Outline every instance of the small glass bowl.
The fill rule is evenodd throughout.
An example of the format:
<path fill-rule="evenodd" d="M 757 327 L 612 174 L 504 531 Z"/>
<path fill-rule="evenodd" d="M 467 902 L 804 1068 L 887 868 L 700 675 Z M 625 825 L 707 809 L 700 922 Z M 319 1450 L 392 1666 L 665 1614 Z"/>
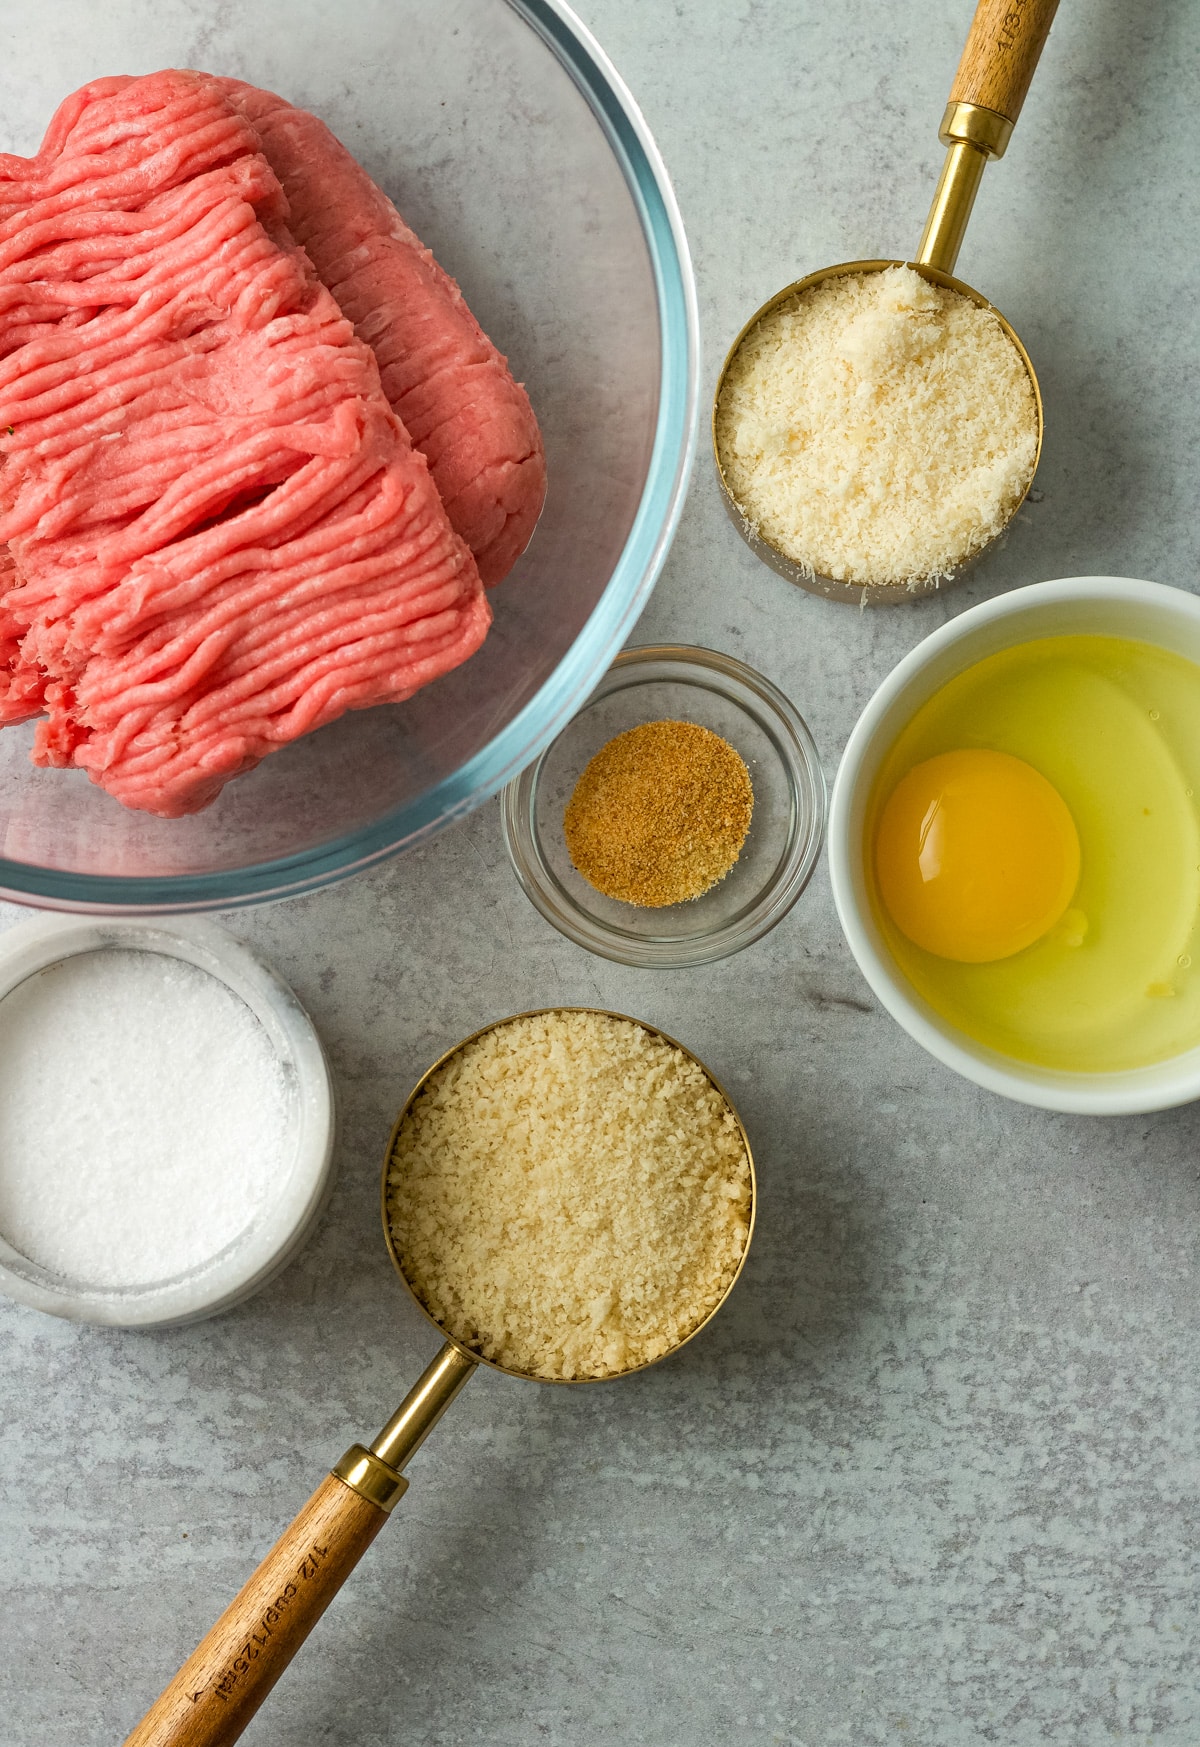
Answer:
<path fill-rule="evenodd" d="M 22 1255 L 0 1232 L 0 1294 L 26 1306 L 73 1321 L 128 1328 L 168 1327 L 212 1317 L 236 1306 L 268 1284 L 299 1252 L 313 1232 L 333 1189 L 336 1110 L 333 1079 L 316 1030 L 294 993 L 258 955 L 209 920 L 179 919 L 170 924 L 119 919 L 45 917 L 22 923 L 0 935 L 0 1001 L 30 977 L 72 956 L 121 949 L 160 954 L 191 963 L 224 985 L 250 1009 L 270 1039 L 290 1094 L 290 1166 L 271 1180 L 264 1200 L 247 1226 L 218 1252 L 186 1271 L 143 1284 L 107 1288 L 48 1269 Z"/>
<path fill-rule="evenodd" d="M 502 791 L 502 820 L 506 844 L 519 881 L 534 906 L 564 935 L 597 955 L 638 967 L 677 968 L 710 962 L 736 952 L 763 936 L 788 912 L 809 881 L 821 849 L 826 813 L 826 785 L 817 750 L 806 724 L 787 698 L 764 677 L 731 656 L 701 648 L 665 645 L 631 648 L 620 654 L 589 701 L 540 757 Z M 737 862 L 724 879 L 694 900 L 663 908 L 643 908 L 603 896 L 572 865 L 563 834 L 563 815 L 585 765 L 612 737 L 642 723 L 662 719 L 694 721 L 724 737 L 745 759 L 754 789 L 751 828 Z"/>

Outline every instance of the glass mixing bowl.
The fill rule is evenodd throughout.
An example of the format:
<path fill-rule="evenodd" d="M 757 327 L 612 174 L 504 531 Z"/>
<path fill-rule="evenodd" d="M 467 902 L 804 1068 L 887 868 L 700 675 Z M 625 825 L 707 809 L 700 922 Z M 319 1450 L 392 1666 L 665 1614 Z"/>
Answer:
<path fill-rule="evenodd" d="M 528 389 L 545 438 L 549 484 L 546 508 L 527 553 L 491 597 L 496 620 L 485 645 L 467 664 L 403 704 L 357 712 L 271 756 L 194 818 L 168 821 L 124 810 L 76 771 L 37 771 L 29 761 L 32 724 L 0 732 L 0 894 L 51 908 L 149 913 L 245 904 L 326 884 L 419 842 L 495 793 L 553 739 L 590 693 L 645 605 L 678 521 L 693 446 L 698 372 L 695 291 L 679 213 L 657 150 L 629 94 L 591 35 L 559 0 L 349 0 L 335 10 L 314 4 L 265 10 L 182 4 L 110 10 L 87 0 L 58 0 L 52 11 L 27 11 L 9 32 L 10 98 L 0 125 L 0 149 L 32 153 L 61 97 L 98 75 L 189 65 L 250 80 L 319 113 L 376 179 L 462 287 L 474 312 Z"/>

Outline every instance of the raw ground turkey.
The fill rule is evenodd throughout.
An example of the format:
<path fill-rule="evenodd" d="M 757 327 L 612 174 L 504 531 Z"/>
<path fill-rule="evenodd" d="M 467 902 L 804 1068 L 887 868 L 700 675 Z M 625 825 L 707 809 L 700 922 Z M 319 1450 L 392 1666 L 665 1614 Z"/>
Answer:
<path fill-rule="evenodd" d="M 34 744 L 38 763 L 80 766 L 125 804 L 170 816 L 196 810 L 270 751 L 354 708 L 401 699 L 462 661 L 482 642 L 490 617 L 472 554 L 451 527 L 427 468 L 384 398 L 374 355 L 356 335 L 285 226 L 285 198 L 251 128 L 206 75 L 172 72 L 92 82 L 62 104 L 35 159 L 0 156 L 0 530 L 16 569 L 0 611 L 0 723 L 43 713 Z"/>
<path fill-rule="evenodd" d="M 491 587 L 504 577 L 528 542 L 544 502 L 546 482 L 544 447 L 527 395 L 470 311 L 459 288 L 407 226 L 398 211 L 321 120 L 272 94 L 231 79 L 220 83 L 236 107 L 251 122 L 288 198 L 290 228 L 357 332 L 375 351 L 385 395 L 417 448 L 425 454 L 452 525 L 472 549 L 484 584 Z"/>

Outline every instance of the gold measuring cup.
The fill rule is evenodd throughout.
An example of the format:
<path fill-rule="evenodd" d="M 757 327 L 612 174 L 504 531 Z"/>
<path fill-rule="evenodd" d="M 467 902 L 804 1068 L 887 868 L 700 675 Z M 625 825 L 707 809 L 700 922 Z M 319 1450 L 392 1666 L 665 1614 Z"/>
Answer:
<path fill-rule="evenodd" d="M 1027 352 L 1010 324 L 979 292 L 952 276 L 983 172 L 990 159 L 1003 157 L 1058 6 L 1058 0 L 979 0 L 938 134 L 947 154 L 915 260 L 908 262 L 878 259 L 856 261 L 828 267 L 790 284 L 758 309 L 741 330 L 726 356 L 714 395 L 712 419 L 713 454 L 726 507 L 738 531 L 760 559 L 790 581 L 814 594 L 859 605 L 908 602 L 938 588 L 937 580 L 912 583 L 901 577 L 886 585 L 857 585 L 807 571 L 768 541 L 743 515 L 726 478 L 717 437 L 717 411 L 729 368 L 745 339 L 765 316 L 790 299 L 829 279 L 909 265 L 933 283 L 957 292 L 996 315 L 1027 368 L 1038 418 L 1035 472 L 1042 448 L 1043 408 L 1037 378 Z M 1002 529 L 958 568 L 958 574 L 976 562 L 1006 530 Z"/>
<path fill-rule="evenodd" d="M 402 1122 L 433 1076 L 453 1056 L 483 1035 L 531 1012 L 494 1022 L 456 1044 L 424 1073 L 398 1116 L 384 1157 L 381 1185 L 382 1221 L 389 1254 L 408 1291 L 445 1344 L 369 1448 L 355 1444 L 339 1460 L 163 1693 L 128 1737 L 123 1747 L 223 1747 L 237 1740 L 408 1487 L 402 1470 L 480 1364 L 523 1380 L 542 1382 L 608 1382 L 613 1378 L 549 1379 L 532 1377 L 484 1359 L 434 1320 L 404 1275 L 390 1232 L 387 1208 L 387 1174 Z M 695 1330 L 660 1358 L 613 1375 L 624 1377 L 657 1364 L 688 1343 L 721 1309 L 741 1274 L 753 1232 L 757 1200 L 753 1159 L 745 1130 L 726 1091 L 698 1058 L 666 1033 L 626 1015 L 609 1013 L 662 1039 L 700 1067 L 735 1117 L 749 1166 L 751 1201 L 747 1237 L 739 1264 L 722 1297 Z M 585 1008 L 556 1008 L 542 1012 L 602 1012 Z"/>

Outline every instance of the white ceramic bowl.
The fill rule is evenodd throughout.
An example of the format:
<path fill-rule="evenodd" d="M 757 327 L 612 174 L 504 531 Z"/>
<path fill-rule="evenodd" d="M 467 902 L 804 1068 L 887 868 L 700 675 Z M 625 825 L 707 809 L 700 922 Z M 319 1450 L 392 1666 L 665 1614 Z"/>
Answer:
<path fill-rule="evenodd" d="M 180 1275 L 145 1286 L 101 1290 L 56 1274 L 22 1256 L 0 1235 L 0 1293 L 35 1309 L 77 1321 L 128 1327 L 157 1327 L 199 1320 L 232 1307 L 265 1285 L 294 1257 L 314 1228 L 332 1190 L 335 1108 L 332 1078 L 316 1031 L 294 994 L 263 961 L 213 923 L 189 920 L 170 924 L 42 918 L 0 934 L 0 1001 L 28 977 L 73 955 L 114 948 L 160 953 L 192 963 L 224 984 L 249 1007 L 268 1035 L 291 1091 L 290 1167 L 278 1176 L 251 1223 L 217 1254 Z"/>
<path fill-rule="evenodd" d="M 1040 1068 L 998 1053 L 964 1036 L 922 999 L 894 961 L 872 913 L 866 882 L 865 822 L 868 803 L 883 757 L 918 709 L 953 677 L 987 656 L 1031 639 L 1068 634 L 1099 634 L 1131 638 L 1158 645 L 1200 664 L 1200 599 L 1177 589 L 1134 579 L 1089 577 L 1046 582 L 1016 590 L 968 610 L 927 637 L 891 672 L 866 706 L 848 741 L 833 789 L 828 830 L 830 876 L 838 915 L 857 963 L 882 1004 L 912 1037 L 939 1060 L 978 1085 L 1018 1101 L 1050 1109 L 1100 1115 L 1139 1113 L 1171 1107 L 1200 1097 L 1200 1047 L 1153 1065 L 1129 1071 L 1087 1074 Z"/>

